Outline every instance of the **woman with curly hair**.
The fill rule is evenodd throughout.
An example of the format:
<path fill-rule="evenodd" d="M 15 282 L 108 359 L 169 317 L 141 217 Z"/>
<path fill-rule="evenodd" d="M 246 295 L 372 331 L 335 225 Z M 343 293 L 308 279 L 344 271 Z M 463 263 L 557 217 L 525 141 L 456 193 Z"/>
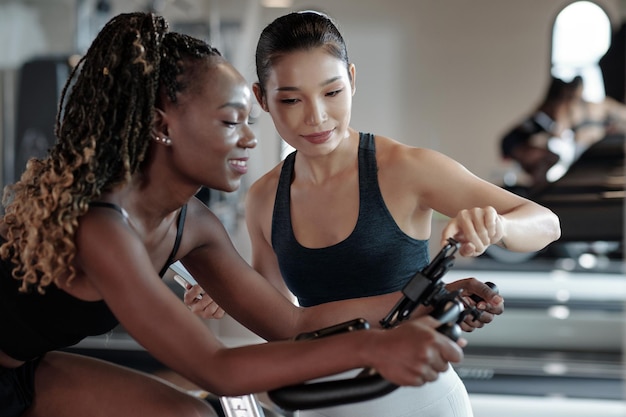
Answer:
<path fill-rule="evenodd" d="M 259 392 L 355 368 L 370 367 L 398 385 L 420 385 L 433 380 L 453 362 L 462 359 L 461 347 L 435 331 L 436 320 L 415 319 L 390 331 L 372 330 L 301 342 L 285 341 L 294 335 L 357 317 L 376 320 L 387 311 L 366 310 L 356 302 L 298 309 L 240 258 L 218 218 L 193 195 L 203 186 L 225 191 L 235 191 L 247 169 L 248 151 L 257 144 L 249 125 L 252 95 L 243 77 L 209 45 L 196 39 L 169 31 L 165 19 L 145 12 L 118 15 L 105 26 L 69 78 L 62 94 L 56 129 L 58 140 L 45 159 L 31 159 L 19 181 L 5 190 L 5 215 L 0 221 L 0 416 L 135 416 L 137 411 L 150 416 L 215 416 L 210 405 L 154 377 L 107 362 L 61 351 L 88 336 L 107 333 L 119 323 L 159 361 L 204 389 L 221 396 Z M 227 349 L 160 279 L 171 263 L 179 260 L 230 315 L 267 340 L 283 341 Z"/>

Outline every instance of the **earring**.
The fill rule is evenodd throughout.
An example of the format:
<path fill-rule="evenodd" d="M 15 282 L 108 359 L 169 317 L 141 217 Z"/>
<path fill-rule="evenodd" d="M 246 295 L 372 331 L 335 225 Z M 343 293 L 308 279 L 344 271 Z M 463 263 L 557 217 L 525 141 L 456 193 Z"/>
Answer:
<path fill-rule="evenodd" d="M 157 142 L 162 143 L 165 145 L 171 145 L 172 141 L 171 138 L 170 138 L 166 136 L 163 137 L 155 136 L 154 140 Z"/>

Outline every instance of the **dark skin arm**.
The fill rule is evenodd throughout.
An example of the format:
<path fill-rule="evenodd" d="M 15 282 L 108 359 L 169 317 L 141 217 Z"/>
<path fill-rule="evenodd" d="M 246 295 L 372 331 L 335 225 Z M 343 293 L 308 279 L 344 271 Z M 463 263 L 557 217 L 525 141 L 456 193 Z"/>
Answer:
<path fill-rule="evenodd" d="M 81 218 L 76 237 L 78 280 L 86 279 L 107 303 L 126 330 L 157 359 L 201 387 L 219 395 L 236 395 L 267 390 L 359 367 L 373 367 L 389 380 L 398 384 L 418 385 L 433 378 L 447 367 L 447 362 L 461 360 L 461 348 L 432 330 L 437 323 L 412 321 L 391 332 L 374 331 L 360 332 L 303 343 L 286 341 L 230 349 L 223 346 L 203 323 L 191 313 L 158 277 L 149 253 L 142 242 L 116 212 L 91 211 Z M 210 283 L 217 300 L 249 327 L 280 338 L 295 334 L 306 324 L 315 327 L 326 324 L 324 317 L 336 317 L 336 313 L 326 315 L 321 308 L 319 319 L 296 308 L 264 281 L 240 260 L 221 227 L 200 245 L 194 239 L 195 231 L 188 234 L 181 248 L 183 253 L 194 247 L 182 260 L 205 283 Z M 207 226 L 218 227 L 219 220 L 208 217 Z M 253 282 L 257 282 L 247 293 L 240 290 Z M 198 274 L 204 265 L 204 274 Z M 191 209 L 191 225 L 194 216 Z"/>
<path fill-rule="evenodd" d="M 504 300 L 500 295 L 482 282 L 472 277 L 453 282 L 446 285 L 446 289 L 451 292 L 462 289 L 464 303 L 470 306 L 475 306 L 482 312 L 478 319 L 468 316 L 461 325 L 462 331 L 471 332 L 492 322 L 496 316 L 504 313 Z M 389 311 L 402 296 L 402 292 L 398 291 L 389 294 L 361 299 L 356 302 L 348 300 L 341 303 L 342 309 L 352 305 L 355 312 L 363 313 L 357 317 L 368 316 L 371 325 L 379 328 L 379 320 L 386 315 Z M 210 297 L 200 299 L 196 298 L 198 294 L 205 293 L 204 289 L 199 285 L 195 285 L 184 293 L 184 302 L 194 314 L 205 319 L 214 317 L 215 301 Z M 419 317 L 429 313 L 430 308 L 419 306 L 412 315 L 415 317 Z M 486 301 L 476 302 L 469 297 L 475 294 Z M 378 312 L 382 315 L 375 316 Z"/>

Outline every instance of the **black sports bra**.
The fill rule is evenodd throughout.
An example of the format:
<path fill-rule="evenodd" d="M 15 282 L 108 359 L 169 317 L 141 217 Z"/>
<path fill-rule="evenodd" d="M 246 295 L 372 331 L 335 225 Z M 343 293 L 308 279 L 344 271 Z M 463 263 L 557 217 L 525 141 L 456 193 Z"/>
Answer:
<path fill-rule="evenodd" d="M 175 256 L 179 248 L 182 237 L 187 208 L 186 204 L 181 207 L 178 217 L 177 226 L 177 231 L 174 246 L 163 268 L 160 270 L 159 275 L 163 277 L 171 264 L 175 262 Z M 128 219 L 128 213 L 121 207 L 112 203 L 100 201 L 92 201 L 89 206 L 110 208 L 120 213 L 124 218 Z"/>

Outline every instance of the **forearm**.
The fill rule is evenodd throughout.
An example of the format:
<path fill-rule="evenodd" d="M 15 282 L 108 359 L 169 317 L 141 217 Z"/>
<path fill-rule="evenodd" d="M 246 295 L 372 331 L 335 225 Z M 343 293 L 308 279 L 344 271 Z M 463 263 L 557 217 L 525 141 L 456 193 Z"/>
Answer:
<path fill-rule="evenodd" d="M 367 320 L 372 328 L 380 328 L 380 319 L 383 319 L 401 297 L 401 293 L 398 291 L 392 293 L 376 296 L 350 299 L 327 303 L 312 307 L 302 308 L 300 309 L 296 327 L 299 333 L 308 332 L 354 319 L 361 318 Z"/>
<path fill-rule="evenodd" d="M 560 226 L 558 217 L 551 211 L 532 202 L 520 206 L 508 213 L 501 215 L 504 222 L 504 232 L 502 240 L 498 244 L 512 251 L 523 252 L 530 252 L 537 251 L 543 248 L 560 237 Z"/>
<path fill-rule="evenodd" d="M 363 331 L 321 339 L 295 342 L 283 341 L 229 349 L 223 349 L 216 354 L 211 366 L 205 366 L 205 373 L 211 374 L 208 380 L 203 376 L 194 382 L 214 394 L 232 396 L 265 391 L 325 376 L 336 374 L 351 369 L 373 366 L 368 357 L 365 347 L 373 334 L 369 330 L 367 335 Z"/>

